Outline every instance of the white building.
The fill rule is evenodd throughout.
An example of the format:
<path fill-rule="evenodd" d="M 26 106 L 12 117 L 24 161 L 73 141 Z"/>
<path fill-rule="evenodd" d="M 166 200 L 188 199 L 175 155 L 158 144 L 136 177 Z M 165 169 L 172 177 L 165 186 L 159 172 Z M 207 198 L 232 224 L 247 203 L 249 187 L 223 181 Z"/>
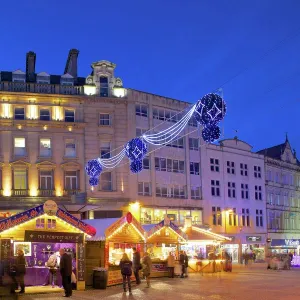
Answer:
<path fill-rule="evenodd" d="M 252 146 L 235 138 L 221 141 L 218 145 L 206 145 L 201 148 L 201 165 L 202 181 L 203 203 L 203 222 L 209 225 L 214 232 L 226 235 L 232 237 L 232 243 L 223 246 L 232 254 L 233 262 L 237 262 L 242 256 L 242 252 L 253 250 L 257 253 L 257 259 L 264 258 L 265 253 L 266 235 L 266 205 L 264 175 L 264 155 L 251 152 Z"/>
<path fill-rule="evenodd" d="M 299 256 L 300 234 L 300 164 L 296 156 L 296 152 L 291 150 L 292 149 L 287 137 L 285 142 L 279 145 L 261 150 L 258 153 L 265 155 L 266 191 L 267 198 L 268 234 L 268 246 L 271 251 L 276 252 L 284 252 L 291 251 L 296 252 Z"/>

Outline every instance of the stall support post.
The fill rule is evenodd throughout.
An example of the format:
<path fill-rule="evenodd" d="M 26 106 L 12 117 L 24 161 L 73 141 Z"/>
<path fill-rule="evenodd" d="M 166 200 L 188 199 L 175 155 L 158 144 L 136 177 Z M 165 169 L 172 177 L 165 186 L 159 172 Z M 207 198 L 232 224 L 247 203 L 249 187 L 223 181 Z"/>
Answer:
<path fill-rule="evenodd" d="M 109 263 L 109 243 L 107 240 L 105 243 L 105 247 L 104 256 L 105 254 L 104 259 L 104 266 L 108 271 Z"/>
<path fill-rule="evenodd" d="M 77 243 L 76 246 L 76 264 L 77 290 L 85 290 L 85 271 L 86 267 L 85 256 L 85 240 L 84 238 L 83 243 Z"/>

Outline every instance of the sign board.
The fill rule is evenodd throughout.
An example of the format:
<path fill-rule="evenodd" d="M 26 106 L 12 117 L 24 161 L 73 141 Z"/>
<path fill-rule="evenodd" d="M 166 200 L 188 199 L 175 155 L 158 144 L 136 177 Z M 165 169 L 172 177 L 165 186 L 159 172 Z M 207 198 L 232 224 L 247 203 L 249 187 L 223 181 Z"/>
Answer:
<path fill-rule="evenodd" d="M 108 279 L 107 286 L 110 286 L 120 284 L 123 282 L 123 277 L 122 279 L 121 271 L 119 270 L 109 270 L 108 273 Z M 134 276 L 132 272 L 131 281 L 135 281 L 135 277 Z"/>
<path fill-rule="evenodd" d="M 75 233 L 61 232 L 57 232 L 39 231 L 25 230 L 25 234 L 24 241 L 33 242 L 50 242 L 63 243 L 61 242 L 68 243 L 83 243 L 84 237 L 82 233 Z"/>
<path fill-rule="evenodd" d="M 246 236 L 246 241 L 251 242 L 261 242 L 262 241 L 262 237 L 260 236 Z"/>
<path fill-rule="evenodd" d="M 165 263 L 166 264 L 160 263 L 152 263 L 152 272 L 168 272 L 167 264 Z"/>
<path fill-rule="evenodd" d="M 85 246 L 83 243 L 79 243 L 77 247 L 77 280 L 80 281 L 85 281 Z"/>
<path fill-rule="evenodd" d="M 47 200 L 44 204 L 43 208 L 44 212 L 50 216 L 56 215 L 57 211 L 58 211 L 58 207 L 56 203 L 52 200 Z"/>
<path fill-rule="evenodd" d="M 271 244 L 271 246 L 278 246 L 292 248 L 298 248 L 296 247 L 300 246 L 300 239 L 272 239 Z"/>

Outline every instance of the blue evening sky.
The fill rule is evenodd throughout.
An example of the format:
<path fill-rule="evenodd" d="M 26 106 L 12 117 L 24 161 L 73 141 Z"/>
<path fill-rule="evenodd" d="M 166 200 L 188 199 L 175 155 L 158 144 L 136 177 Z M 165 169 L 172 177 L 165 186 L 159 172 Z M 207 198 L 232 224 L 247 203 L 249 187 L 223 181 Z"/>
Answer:
<path fill-rule="evenodd" d="M 161 95 L 192 102 L 223 85 L 224 97 L 228 105 L 228 113 L 223 125 L 225 137 L 233 137 L 236 129 L 239 138 L 248 142 L 257 150 L 284 142 L 286 131 L 292 145 L 300 154 L 300 97 L 297 89 L 300 81 L 300 24 L 299 20 L 300 0 L 150 0 L 116 0 L 112 1 L 92 0 L 88 1 L 76 0 L 17 0 L 2 2 L 0 11 L 1 27 L 0 70 L 14 70 L 18 68 L 25 70 L 25 54 L 30 50 L 37 52 L 36 72 L 44 71 L 54 74 L 62 74 L 69 49 L 76 48 L 80 50 L 79 59 L 79 76 L 86 76 L 91 72 L 90 66 L 92 62 L 104 59 L 117 63 L 116 75 L 122 78 L 125 86 Z"/>

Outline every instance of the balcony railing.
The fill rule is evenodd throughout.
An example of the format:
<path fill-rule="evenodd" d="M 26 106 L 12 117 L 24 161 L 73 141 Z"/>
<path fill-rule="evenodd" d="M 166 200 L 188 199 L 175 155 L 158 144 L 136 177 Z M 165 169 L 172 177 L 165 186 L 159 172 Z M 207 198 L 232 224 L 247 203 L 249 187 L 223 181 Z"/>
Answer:
<path fill-rule="evenodd" d="M 55 192 L 54 194 L 55 191 L 54 190 L 40 189 L 39 192 L 39 196 L 44 197 L 50 197 L 54 196 Z"/>
<path fill-rule="evenodd" d="M 83 86 L 69 86 L 59 85 L 49 84 L 31 83 L 9 82 L 0 82 L 0 91 L 21 92 L 34 93 L 55 94 L 77 95 L 84 95 L 84 90 Z"/>
<path fill-rule="evenodd" d="M 29 194 L 29 190 L 25 189 L 13 189 L 12 192 L 12 196 L 28 196 Z"/>
<path fill-rule="evenodd" d="M 65 195 L 63 196 L 70 196 L 75 195 L 80 193 L 80 190 L 78 189 L 73 189 L 69 190 L 64 190 L 63 194 Z"/>

